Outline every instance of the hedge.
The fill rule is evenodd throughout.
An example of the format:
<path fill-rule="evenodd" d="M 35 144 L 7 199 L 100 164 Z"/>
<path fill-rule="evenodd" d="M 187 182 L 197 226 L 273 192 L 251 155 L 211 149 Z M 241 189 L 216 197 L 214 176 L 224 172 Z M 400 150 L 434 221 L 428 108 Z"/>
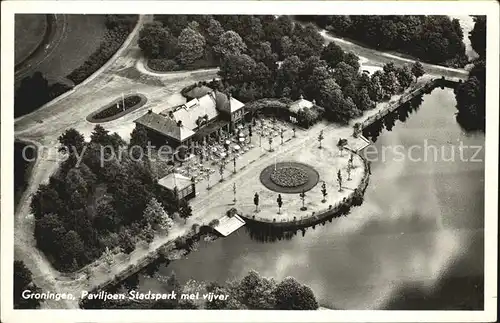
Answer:
<path fill-rule="evenodd" d="M 108 26 L 115 26 L 111 29 L 108 29 L 100 45 L 96 50 L 85 62 L 85 63 L 70 73 L 67 77 L 76 84 L 78 84 L 82 82 L 94 73 L 108 61 L 117 51 L 122 45 L 130 33 L 130 20 L 123 20 L 123 25 L 114 22 L 114 24 L 108 24 Z M 137 21 L 137 16 L 135 16 L 134 25 Z"/>

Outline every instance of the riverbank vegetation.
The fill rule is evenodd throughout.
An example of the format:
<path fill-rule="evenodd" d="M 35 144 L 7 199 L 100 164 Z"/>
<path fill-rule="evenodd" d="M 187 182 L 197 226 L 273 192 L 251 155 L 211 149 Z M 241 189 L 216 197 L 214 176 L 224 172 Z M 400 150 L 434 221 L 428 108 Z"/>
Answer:
<path fill-rule="evenodd" d="M 35 238 L 38 246 L 58 270 L 69 272 L 74 271 L 91 262 L 106 252 L 130 254 L 135 248 L 136 244 L 143 241 L 150 243 L 155 232 L 167 234 L 171 225 L 170 218 L 174 218 L 180 207 L 173 196 L 158 189 L 157 176 L 147 156 L 133 156 L 125 148 L 126 144 L 118 134 L 109 134 L 102 126 L 97 125 L 91 135 L 90 141 L 85 141 L 83 135 L 70 128 L 58 138 L 62 147 L 70 147 L 69 152 L 64 152 L 67 158 L 55 174 L 51 176 L 48 184 L 42 184 L 32 198 L 31 209 L 35 219 Z M 132 143 L 140 142 L 136 132 L 132 134 Z M 116 157 L 118 151 L 122 151 L 120 158 Z M 113 147 L 113 151 L 101 147 Z"/>
<path fill-rule="evenodd" d="M 13 279 L 13 297 L 14 309 L 36 309 L 40 307 L 40 299 L 31 298 L 25 299 L 27 298 L 22 297 L 22 293 L 27 290 L 31 291 L 32 294 L 42 293 L 42 291 L 32 280 L 32 274 L 22 261 L 14 260 Z"/>
<path fill-rule="evenodd" d="M 473 49 L 479 54 L 479 58 L 474 61 L 474 65 L 469 74 L 468 80 L 456 87 L 455 91 L 458 111 L 457 120 L 466 130 L 485 130 L 486 102 L 486 16 L 474 16 L 475 25 L 469 36 Z"/>
<path fill-rule="evenodd" d="M 123 43 L 137 22 L 138 15 L 107 15 L 105 23 L 106 31 L 99 46 L 93 54 L 88 57 L 84 63 L 70 73 L 64 78 L 62 77 L 55 82 L 49 82 L 48 77 L 41 72 L 36 72 L 31 75 L 24 77 L 19 83 L 15 91 L 14 106 L 14 116 L 17 117 L 30 113 L 55 98 L 70 90 L 77 84 L 82 82 L 96 71 L 110 59 Z"/>
<path fill-rule="evenodd" d="M 81 306 L 86 309 L 115 309 L 119 308 L 136 309 L 238 309 L 261 310 L 316 310 L 319 306 L 313 291 L 307 286 L 300 283 L 292 277 L 288 277 L 279 282 L 271 278 L 267 278 L 254 271 L 250 271 L 247 275 L 240 280 L 229 281 L 225 283 L 207 282 L 201 282 L 190 279 L 182 285 L 173 273 L 168 277 L 160 277 L 163 287 L 169 292 L 173 291 L 177 295 L 176 299 L 164 300 L 152 300 L 132 301 L 127 299 L 119 301 L 83 300 Z M 127 293 L 131 291 L 138 291 L 138 275 L 123 282 L 121 286 L 113 290 L 114 293 L 118 292 Z M 199 299 L 179 299 L 181 294 L 195 294 L 199 293 Z M 210 294 L 224 296 L 207 300 L 202 296 Z"/>
<path fill-rule="evenodd" d="M 382 50 L 395 51 L 410 55 L 425 62 L 453 67 L 464 67 L 468 61 L 465 52 L 465 46 L 463 42 L 463 33 L 458 19 L 451 19 L 447 16 L 429 15 L 350 15 L 336 15 L 332 16 L 326 15 L 316 16 L 295 16 L 298 20 L 315 23 L 319 26 L 338 36 L 345 37 L 358 41 L 372 48 Z"/>

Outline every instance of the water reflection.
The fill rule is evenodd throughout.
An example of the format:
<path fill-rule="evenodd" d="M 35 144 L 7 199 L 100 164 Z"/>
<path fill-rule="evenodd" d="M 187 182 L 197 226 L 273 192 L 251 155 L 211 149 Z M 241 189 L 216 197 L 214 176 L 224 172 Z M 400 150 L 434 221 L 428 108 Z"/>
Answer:
<path fill-rule="evenodd" d="M 417 163 L 406 160 L 396 162 L 390 155 L 385 162 L 373 161 L 372 174 L 362 207 L 351 209 L 348 215 L 332 219 L 303 231 L 287 232 L 259 230 L 253 227 L 238 230 L 227 238 L 221 238 L 209 243 L 200 242 L 200 251 L 190 253 L 187 258 L 174 261 L 166 267 L 160 267 L 160 273 L 165 276 L 175 270 L 181 283 L 189 279 L 223 282 L 229 279 L 240 279 L 252 268 L 265 276 L 280 280 L 287 276 L 293 276 L 302 283 L 309 285 L 322 305 L 341 309 L 408 309 L 481 308 L 484 247 L 484 163 L 429 161 Z M 448 141 L 462 140 L 469 145 L 484 145 L 484 136 L 480 134 L 466 134 L 457 124 L 454 117 L 456 111 L 453 91 L 436 89 L 431 94 L 415 99 L 404 109 L 398 109 L 392 129 L 393 116 L 370 129 L 366 129 L 366 134 L 375 137 L 377 150 L 386 145 L 402 145 L 406 147 L 419 144 L 426 138 L 437 144 L 446 145 Z M 164 290 L 162 283 L 142 276 L 141 288 Z M 388 127 L 393 131 L 382 131 Z"/>
<path fill-rule="evenodd" d="M 410 100 L 402 105 L 396 110 L 388 114 L 381 119 L 375 122 L 367 127 L 363 130 L 363 134 L 366 138 L 371 140 L 371 141 L 376 143 L 377 139 L 384 129 L 391 132 L 395 124 L 397 119 L 403 123 L 404 123 L 412 113 L 417 112 L 423 102 L 423 98 L 424 94 L 415 97 Z"/>

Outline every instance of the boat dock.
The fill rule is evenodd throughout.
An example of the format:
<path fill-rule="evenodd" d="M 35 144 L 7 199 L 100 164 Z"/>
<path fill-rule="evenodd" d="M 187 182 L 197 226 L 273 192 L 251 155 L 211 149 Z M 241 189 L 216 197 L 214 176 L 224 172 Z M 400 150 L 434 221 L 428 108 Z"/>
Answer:
<path fill-rule="evenodd" d="M 223 217 L 219 219 L 219 224 L 213 228 L 215 230 L 225 237 L 229 235 L 240 228 L 245 225 L 246 222 L 239 216 L 235 214 L 230 217 L 226 215 Z"/>

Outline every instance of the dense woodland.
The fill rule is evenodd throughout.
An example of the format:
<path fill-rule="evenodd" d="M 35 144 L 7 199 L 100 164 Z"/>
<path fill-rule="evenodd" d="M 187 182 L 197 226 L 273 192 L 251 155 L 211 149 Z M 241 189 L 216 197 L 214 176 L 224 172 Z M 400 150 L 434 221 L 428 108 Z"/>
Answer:
<path fill-rule="evenodd" d="M 468 130 L 485 130 L 486 100 L 486 21 L 486 16 L 474 16 L 475 23 L 474 27 L 469 36 L 473 49 L 479 54 L 479 58 L 474 62 L 474 66 L 470 72 L 468 80 L 462 84 L 458 86 L 455 90 L 458 111 L 457 119 L 464 128 Z"/>
<path fill-rule="evenodd" d="M 106 15 L 106 25 L 107 31 L 103 38 L 99 47 L 87 60 L 84 64 L 66 76 L 69 81 L 60 81 L 50 84 L 46 77 L 40 72 L 36 72 L 29 76 L 23 78 L 16 87 L 14 105 L 14 116 L 17 117 L 31 112 L 53 99 L 70 90 L 76 85 L 82 82 L 96 71 L 110 59 L 123 43 L 134 27 L 137 21 L 138 15 Z"/>
<path fill-rule="evenodd" d="M 394 51 L 404 53 L 426 62 L 456 67 L 462 67 L 468 62 L 465 53 L 465 46 L 463 42 L 463 33 L 458 19 L 451 19 L 447 16 L 431 15 L 349 15 L 338 15 L 332 16 L 322 15 L 320 16 L 295 16 L 297 20 L 314 22 L 319 26 L 331 32 L 336 35 L 349 38 L 376 49 Z"/>
<path fill-rule="evenodd" d="M 186 218 L 191 215 L 191 209 L 186 202 L 176 203 L 174 197 L 160 189 L 156 182 L 156 174 L 147 156 L 134 156 L 124 150 L 121 158 L 112 158 L 111 149 L 101 149 L 101 147 L 113 147 L 115 156 L 126 145 L 117 133 L 111 134 L 98 124 L 92 133 L 90 141 L 86 142 L 83 136 L 74 129 L 68 129 L 58 138 L 62 147 L 72 147 L 66 153 L 68 158 L 51 178 L 48 184 L 41 185 L 31 201 L 31 209 L 36 219 L 35 234 L 37 245 L 47 256 L 56 268 L 63 271 L 73 271 L 94 260 L 106 252 L 131 254 L 137 243 L 142 241 L 149 243 L 153 240 L 155 232 L 167 234 L 172 225 L 172 219 L 177 215 Z M 147 146 L 147 136 L 140 130 L 133 130 L 130 145 Z M 80 164 L 77 156 L 82 156 Z"/>
<path fill-rule="evenodd" d="M 384 66 L 384 70 L 370 75 L 359 71 L 360 66 L 358 57 L 352 53 L 346 53 L 333 42 L 324 47 L 324 42 L 315 25 L 294 23 L 290 16 L 225 16 L 169 15 L 156 17 L 155 22 L 145 25 L 140 34 L 139 44 L 146 58 L 169 61 L 168 65 L 177 64 L 184 67 L 210 56 L 220 68 L 221 81 L 216 86 L 219 90 L 228 92 L 243 102 L 248 102 L 263 98 L 283 98 L 295 100 L 302 95 L 309 100 L 313 100 L 324 109 L 324 116 L 330 120 L 342 123 L 360 115 L 364 111 L 373 108 L 377 102 L 385 100 L 407 88 L 419 77 L 425 73 L 422 66 L 419 62 L 412 66 L 398 67 L 391 63 Z M 313 119 L 315 111 L 300 111 L 308 119 Z"/>
<path fill-rule="evenodd" d="M 32 274 L 22 261 L 17 261 L 17 259 L 14 263 L 13 274 L 14 272 L 13 279 L 14 288 L 13 291 L 13 297 L 14 309 L 36 309 L 40 307 L 40 300 L 34 299 L 26 299 L 22 297 L 22 291 L 29 290 L 33 293 L 41 293 L 42 291 L 37 285 L 33 283 L 32 278 Z"/>
<path fill-rule="evenodd" d="M 231 281 L 224 284 L 199 282 L 190 280 L 183 284 L 178 281 L 174 273 L 163 280 L 163 287 L 168 291 L 174 291 L 177 295 L 184 294 L 194 294 L 199 292 L 200 300 L 161 300 L 133 302 L 129 300 L 121 301 L 111 301 L 87 300 L 82 302 L 82 307 L 88 309 L 116 309 L 120 308 L 135 309 L 235 309 L 268 310 L 274 309 L 281 310 L 315 310 L 319 307 L 313 291 L 307 286 L 299 283 L 294 278 L 288 277 L 279 282 L 271 278 L 263 277 L 254 271 L 250 271 L 247 275 L 240 280 Z M 138 276 L 136 275 L 123 282 L 122 287 L 109 292 L 126 292 L 137 289 L 138 281 Z M 217 300 L 209 301 L 203 300 L 202 295 L 210 292 L 219 295 L 228 295 L 227 300 Z"/>

